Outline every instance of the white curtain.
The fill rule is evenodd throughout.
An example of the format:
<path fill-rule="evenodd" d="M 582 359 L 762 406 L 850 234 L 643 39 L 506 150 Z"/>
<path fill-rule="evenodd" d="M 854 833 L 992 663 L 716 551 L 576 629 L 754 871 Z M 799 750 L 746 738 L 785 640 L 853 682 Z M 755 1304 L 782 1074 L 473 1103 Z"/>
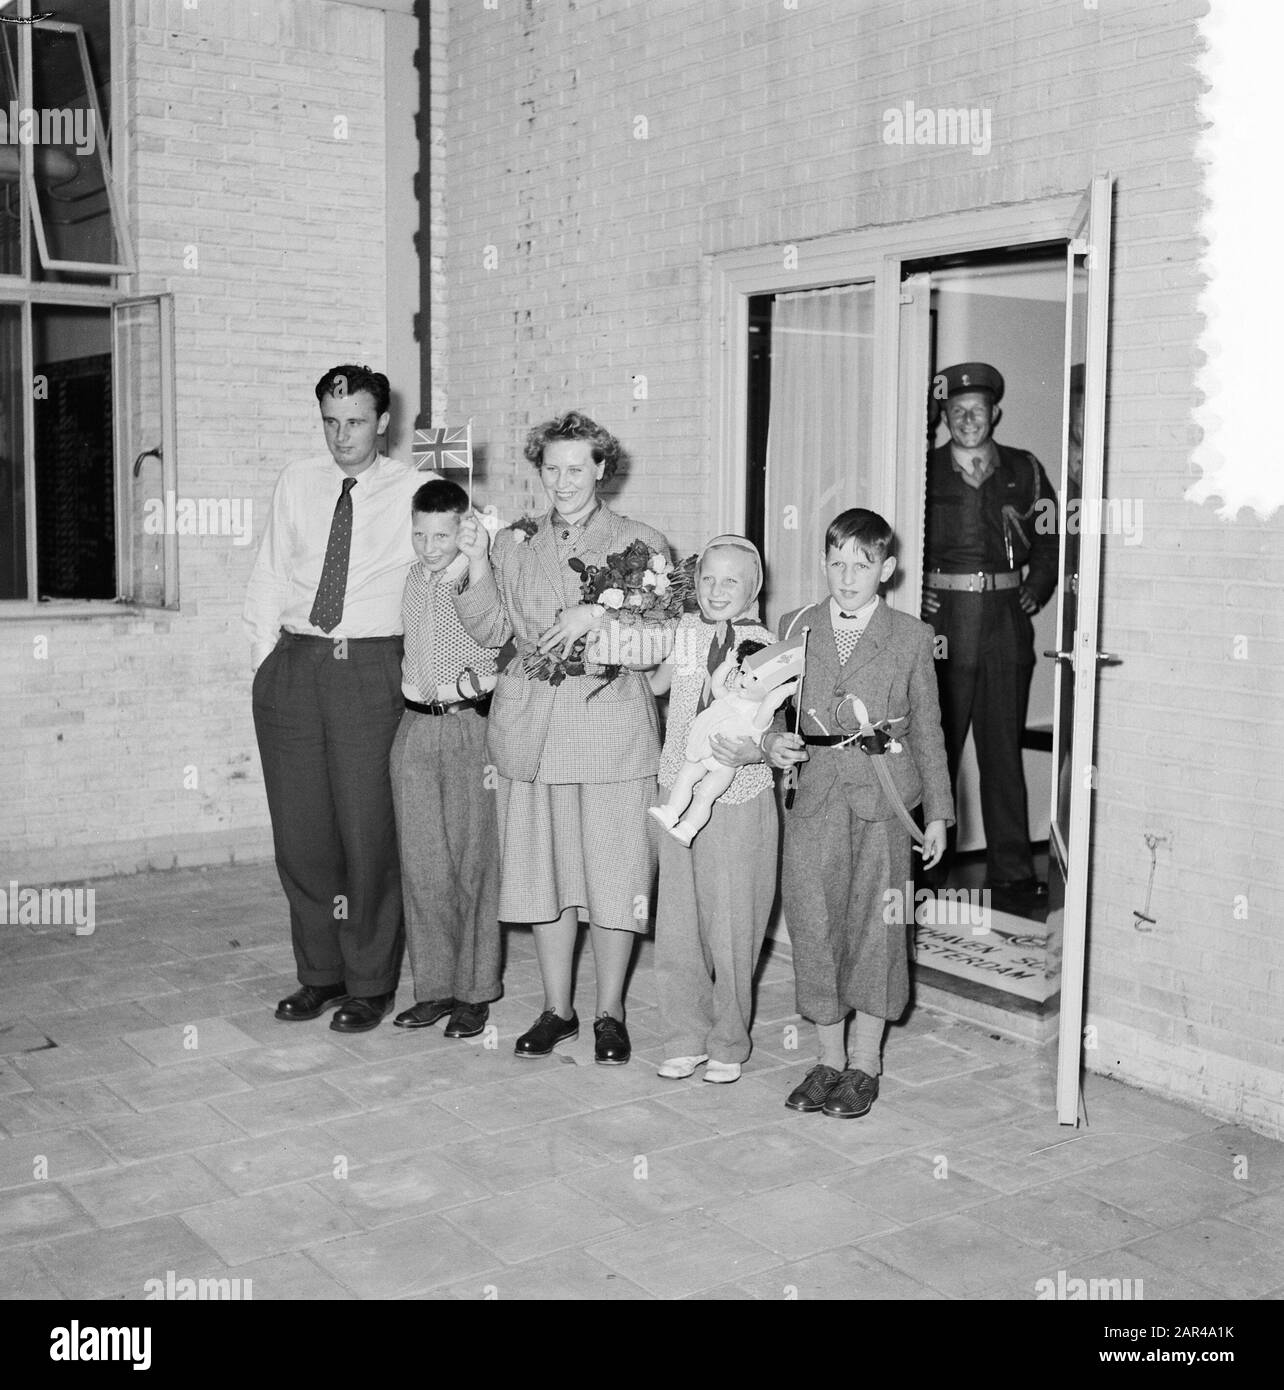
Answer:
<path fill-rule="evenodd" d="M 767 583 L 766 615 L 773 628 L 782 614 L 818 598 L 825 590 L 820 562 L 825 527 L 842 509 L 869 504 L 872 467 L 870 448 L 873 355 L 874 287 L 868 284 L 776 295 L 771 330 L 771 391 L 767 445 L 764 530 Z"/>

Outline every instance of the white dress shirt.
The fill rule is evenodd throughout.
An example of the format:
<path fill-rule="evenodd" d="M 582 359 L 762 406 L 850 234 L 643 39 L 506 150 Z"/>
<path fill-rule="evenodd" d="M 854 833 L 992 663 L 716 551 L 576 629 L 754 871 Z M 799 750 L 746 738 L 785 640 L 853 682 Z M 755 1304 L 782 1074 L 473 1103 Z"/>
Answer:
<path fill-rule="evenodd" d="M 335 508 L 346 475 L 328 455 L 294 462 L 282 471 L 275 486 L 269 516 L 248 585 L 242 620 L 252 645 L 252 662 L 255 670 L 275 645 L 280 630 L 335 639 L 392 636 L 402 633 L 401 601 L 408 567 L 417 560 L 412 543 L 411 499 L 419 487 L 440 476 L 379 454 L 352 487 L 353 524 L 343 616 L 334 630 L 327 634 L 310 622 L 310 614 L 319 584 Z"/>

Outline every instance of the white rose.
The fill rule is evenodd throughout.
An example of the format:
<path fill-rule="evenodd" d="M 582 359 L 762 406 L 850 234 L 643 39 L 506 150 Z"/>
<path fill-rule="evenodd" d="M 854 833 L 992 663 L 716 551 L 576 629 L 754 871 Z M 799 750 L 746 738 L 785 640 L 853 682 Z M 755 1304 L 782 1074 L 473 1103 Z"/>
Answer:
<path fill-rule="evenodd" d="M 604 608 L 618 610 L 623 606 L 625 596 L 623 590 L 616 588 L 611 588 L 601 593 L 599 601 Z"/>
<path fill-rule="evenodd" d="M 658 574 L 654 581 L 654 588 L 657 596 L 663 596 L 671 586 L 671 581 L 667 574 Z"/>
<path fill-rule="evenodd" d="M 662 553 L 656 553 L 651 559 L 648 564 L 649 571 L 659 574 L 666 572 L 669 567 L 669 563 L 666 558 Z"/>
<path fill-rule="evenodd" d="M 653 571 L 649 570 L 642 575 L 642 588 L 656 588 L 658 581 L 658 577 Z"/>

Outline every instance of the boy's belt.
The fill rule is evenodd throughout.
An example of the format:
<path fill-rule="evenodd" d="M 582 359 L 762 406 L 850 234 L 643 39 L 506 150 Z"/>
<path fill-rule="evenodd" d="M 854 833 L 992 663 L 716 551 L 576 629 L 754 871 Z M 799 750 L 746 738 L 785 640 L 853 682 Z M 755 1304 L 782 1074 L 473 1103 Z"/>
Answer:
<path fill-rule="evenodd" d="M 983 592 L 1018 588 L 1023 581 L 1018 571 L 997 572 L 950 573 L 930 570 L 926 579 L 926 586 L 933 589 L 972 592 Z"/>
<path fill-rule="evenodd" d="M 405 707 L 411 711 L 427 715 L 440 716 L 458 713 L 466 709 L 473 709 L 484 718 L 487 714 L 492 700 L 489 692 L 478 701 L 466 701 L 422 703 L 404 699 Z"/>
<path fill-rule="evenodd" d="M 923 832 L 914 820 L 886 764 L 885 751 L 888 741 L 880 731 L 872 736 L 855 739 L 849 735 L 802 735 L 804 744 L 809 746 L 832 747 L 842 744 L 859 749 L 869 755 L 875 775 L 894 813 L 909 832 L 915 843 L 921 845 L 925 842 Z M 792 808 L 793 787 L 786 795 L 786 809 Z"/>

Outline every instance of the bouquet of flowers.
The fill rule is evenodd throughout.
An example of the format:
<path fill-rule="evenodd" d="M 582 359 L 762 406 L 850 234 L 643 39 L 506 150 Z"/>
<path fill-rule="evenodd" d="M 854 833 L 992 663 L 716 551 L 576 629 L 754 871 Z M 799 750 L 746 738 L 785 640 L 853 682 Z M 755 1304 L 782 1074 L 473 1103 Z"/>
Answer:
<path fill-rule="evenodd" d="M 606 678 L 588 699 L 609 685 L 626 665 L 642 667 L 657 664 L 669 653 L 675 620 L 694 603 L 695 555 L 673 565 L 662 553 L 651 551 L 644 541 L 636 540 L 621 552 L 608 555 L 603 566 L 591 565 L 574 556 L 567 563 L 580 577 L 582 603 L 602 605 L 611 620 L 605 629 L 579 638 L 566 657 L 529 650 L 523 658 L 526 676 L 559 686 L 569 675 L 601 674 Z"/>

